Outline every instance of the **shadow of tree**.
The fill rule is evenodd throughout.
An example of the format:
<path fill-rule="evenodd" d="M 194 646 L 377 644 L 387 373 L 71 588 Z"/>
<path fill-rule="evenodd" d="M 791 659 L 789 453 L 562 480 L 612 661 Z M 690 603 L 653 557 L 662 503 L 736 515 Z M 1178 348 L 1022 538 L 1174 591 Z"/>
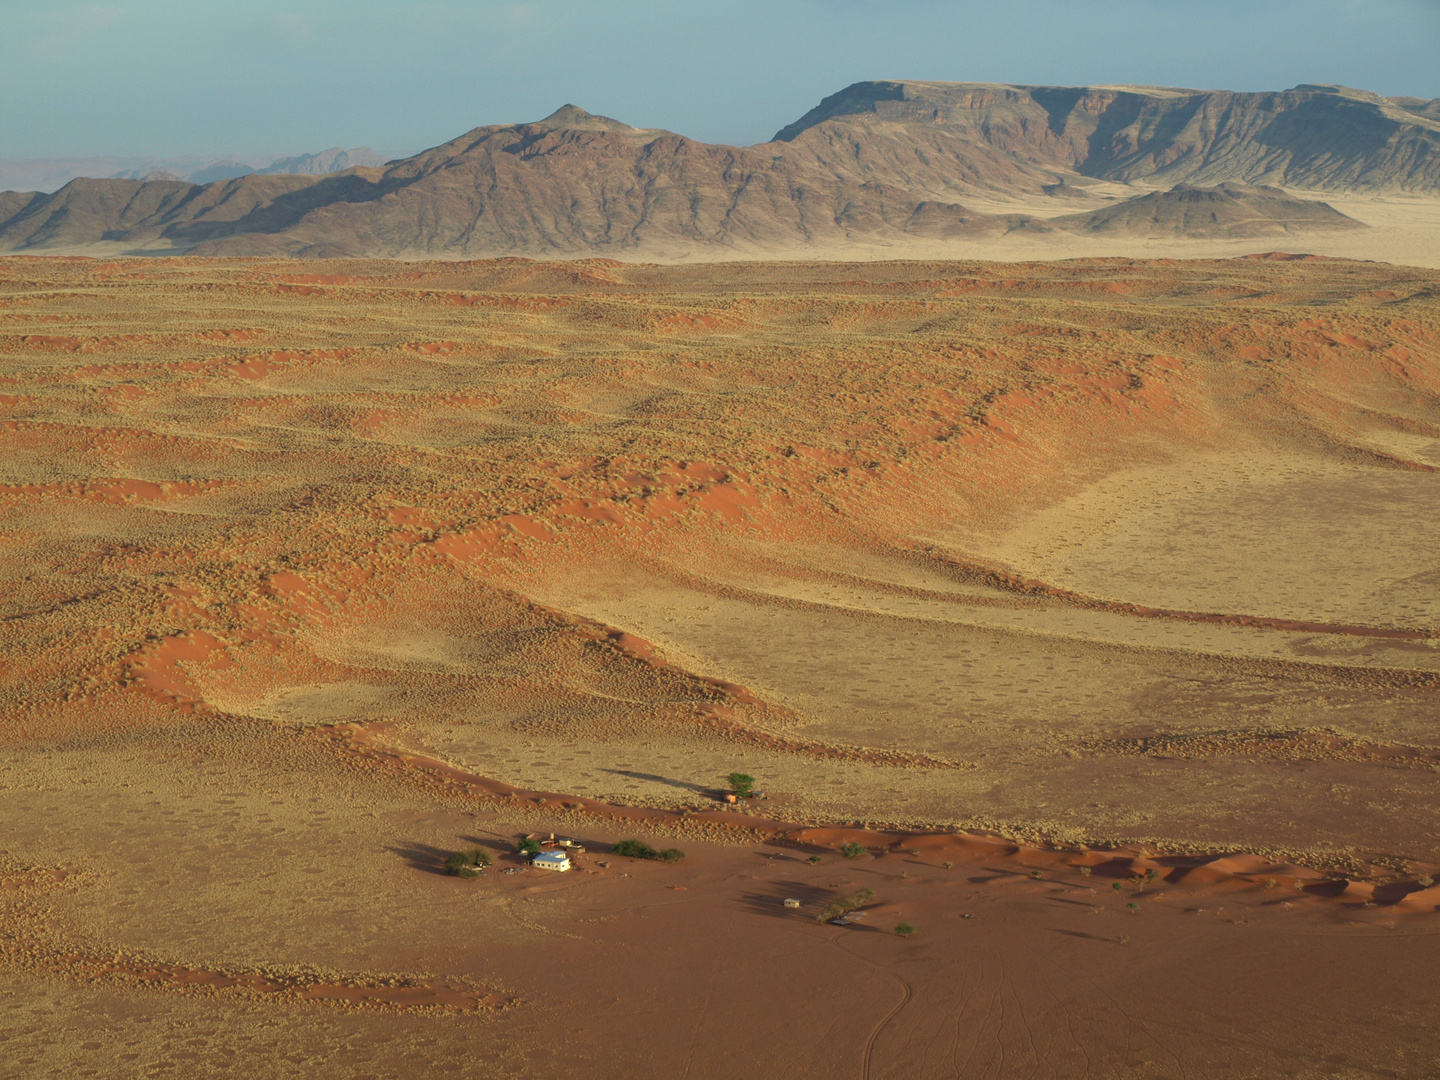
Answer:
<path fill-rule="evenodd" d="M 1115 938 L 1085 932 L 1066 929 L 1054 928 L 1053 932 L 1066 936 L 1102 942 L 1112 944 L 1119 944 Z"/>
<path fill-rule="evenodd" d="M 718 799 L 723 794 L 717 789 L 707 787 L 686 781 L 659 775 L 629 770 L 604 768 L 599 771 L 634 779 L 653 782 L 702 794 Z"/>
<path fill-rule="evenodd" d="M 403 859 L 414 869 L 442 876 L 445 874 L 444 862 L 455 851 L 438 848 L 421 842 L 408 841 L 385 849 Z"/>
<path fill-rule="evenodd" d="M 753 913 L 774 918 L 807 919 L 813 922 L 820 910 L 833 899 L 833 890 L 812 884 L 794 881 L 780 881 L 767 884 L 761 889 L 740 896 L 741 903 Z M 801 901 L 802 907 L 798 910 L 784 907 L 784 899 L 796 899 Z"/>

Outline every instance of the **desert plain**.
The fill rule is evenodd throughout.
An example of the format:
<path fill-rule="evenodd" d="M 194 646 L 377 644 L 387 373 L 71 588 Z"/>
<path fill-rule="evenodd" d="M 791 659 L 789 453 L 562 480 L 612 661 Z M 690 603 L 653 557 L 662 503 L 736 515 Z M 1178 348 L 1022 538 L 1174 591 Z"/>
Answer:
<path fill-rule="evenodd" d="M 1432 1077 L 1440 1074 L 1440 786 L 1440 270 L 1276 253 L 1250 258 L 655 265 L 506 259 L 474 262 L 6 256 L 0 266 L 0 1076 L 545 1077 Z M 530 832 L 578 836 L 588 848 L 565 875 L 526 868 L 514 846 Z M 607 847 L 630 837 L 686 852 L 679 862 L 625 859 Z M 471 880 L 442 873 L 447 854 L 479 846 L 495 864 Z M 866 888 L 873 894 L 849 926 L 816 921 L 828 902 Z M 752 774 L 765 797 L 728 807 L 725 777 Z"/>

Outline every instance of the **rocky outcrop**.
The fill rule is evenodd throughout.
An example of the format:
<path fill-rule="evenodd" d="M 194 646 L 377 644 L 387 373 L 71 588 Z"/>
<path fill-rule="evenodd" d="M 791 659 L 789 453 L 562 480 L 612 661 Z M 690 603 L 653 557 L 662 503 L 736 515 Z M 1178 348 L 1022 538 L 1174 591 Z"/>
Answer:
<path fill-rule="evenodd" d="M 1049 219 L 1050 226 L 1074 232 L 1143 237 L 1244 238 L 1363 228 L 1367 227 L 1319 200 L 1297 198 L 1278 188 L 1227 184 L 1209 188 L 1182 184 L 1167 191 L 1139 195 L 1101 210 Z"/>

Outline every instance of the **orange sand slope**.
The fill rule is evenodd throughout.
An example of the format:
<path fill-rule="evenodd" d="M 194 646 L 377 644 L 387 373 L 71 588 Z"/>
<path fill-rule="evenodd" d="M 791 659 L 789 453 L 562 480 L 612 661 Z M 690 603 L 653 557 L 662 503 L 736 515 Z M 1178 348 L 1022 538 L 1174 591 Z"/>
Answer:
<path fill-rule="evenodd" d="M 1159 994 L 1178 964 L 1199 974 L 1145 1024 L 1174 1025 L 1243 974 L 1207 958 L 1239 941 L 1177 914 L 1226 909 L 1225 925 L 1265 928 L 1264 962 L 1309 972 L 1308 934 L 1329 935 L 1343 970 L 1386 1002 L 1394 1074 L 1424 1076 L 1422 1002 L 1370 969 L 1432 962 L 1440 813 L 1435 702 L 1440 673 L 1440 274 L 1391 266 L 1281 255 L 1240 260 L 639 266 L 604 261 L 421 263 L 8 258 L 0 267 L 0 821 L 0 961 L 19 978 L 16 1017 L 45 1003 L 78 1032 L 107 1009 L 102 1072 L 135 1060 L 184 1067 L 140 1014 L 209 1032 L 206 1052 L 286 1076 L 276 1057 L 236 1045 L 224 1009 L 269 1017 L 335 1075 L 404 1069 L 374 1038 L 417 1038 L 438 1073 L 563 1075 L 570 1052 L 602 1075 L 716 1075 L 762 1061 L 735 1054 L 739 1029 L 786 1039 L 797 1023 L 820 1026 L 792 1049 L 827 1075 L 1086 1075 L 1170 1076 L 1163 1062 L 1208 1046 L 1193 1075 L 1236 1075 L 1216 1033 L 1252 1014 L 1283 1061 L 1328 1067 L 1279 1031 L 1341 1004 L 1312 987 L 1138 1048 L 1106 958 L 1132 936 L 1154 960 L 1119 960 L 1131 985 Z M 1084 1028 L 1070 1043 L 987 1024 L 938 973 L 969 958 L 968 921 L 904 949 L 773 917 L 783 888 L 814 902 L 875 879 L 879 915 L 938 929 L 978 905 L 1004 924 L 969 992 Z M 501 850 L 530 828 L 685 837 L 686 863 L 459 882 L 433 873 L 444 852 L 477 840 Z M 685 971 L 726 966 L 690 917 L 714 920 L 753 964 L 795 948 L 813 964 L 759 991 L 745 979 L 692 1001 Z M 652 1024 L 718 1024 L 687 1046 L 636 1056 L 613 979 L 634 979 Z M 465 1041 L 515 1022 L 542 1042 L 558 1023 L 574 1034 L 530 1062 L 467 1053 Z M 1059 926 L 1067 991 L 1004 981 L 1046 954 L 1060 910 L 1110 923 Z M 15 1018 L 0 1024 L 40 1075 L 79 1067 Z M 721 778 L 740 768 L 770 795 L 750 816 L 715 809 Z M 1334 1037 L 1357 1054 L 1375 1020 L 1353 1015 Z M 847 838 L 877 858 L 838 861 Z M 864 1020 L 831 1031 L 830 1009 Z"/>

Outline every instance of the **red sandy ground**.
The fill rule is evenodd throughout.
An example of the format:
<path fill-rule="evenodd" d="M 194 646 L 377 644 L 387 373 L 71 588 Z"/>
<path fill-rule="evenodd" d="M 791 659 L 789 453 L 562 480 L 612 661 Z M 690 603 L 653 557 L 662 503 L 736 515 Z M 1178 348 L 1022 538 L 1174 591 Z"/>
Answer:
<path fill-rule="evenodd" d="M 1383 488 L 1400 531 L 1424 536 L 1440 437 L 1440 278 L 1389 266 L 1281 258 L 1230 262 L 634 267 L 606 263 L 342 264 L 331 274 L 286 261 L 168 261 L 8 260 L 0 286 L 1 583 L 0 838 L 0 1045 L 14 1075 L 328 1075 L 1033 1077 L 1434 1076 L 1440 797 L 1436 795 L 1434 567 L 1376 549 L 1374 607 L 1340 610 L 1313 580 L 1272 602 L 1270 560 L 1295 539 L 1283 524 L 1214 572 L 1236 575 L 1225 606 L 1166 601 L 1117 557 L 1115 580 L 1089 592 L 993 555 L 1004 537 L 1109 477 L 1242 449 L 1257 472 L 1305 469 Z M 593 845 L 572 874 L 504 873 L 516 837 L 535 828 L 580 834 Z M 745 814 L 715 808 L 720 776 L 742 763 L 773 793 Z M 472 882 L 439 873 L 445 853 L 474 843 L 496 851 L 500 864 Z M 607 843 L 631 835 L 688 852 L 674 865 L 607 857 Z M 816 923 L 825 902 L 864 886 L 877 894 L 856 926 Z M 1147 501 L 1088 509 L 1075 534 Z M 1175 577 L 1207 576 L 1175 541 Z M 970 657 L 995 654 L 1011 667 L 971 676 Z"/>

